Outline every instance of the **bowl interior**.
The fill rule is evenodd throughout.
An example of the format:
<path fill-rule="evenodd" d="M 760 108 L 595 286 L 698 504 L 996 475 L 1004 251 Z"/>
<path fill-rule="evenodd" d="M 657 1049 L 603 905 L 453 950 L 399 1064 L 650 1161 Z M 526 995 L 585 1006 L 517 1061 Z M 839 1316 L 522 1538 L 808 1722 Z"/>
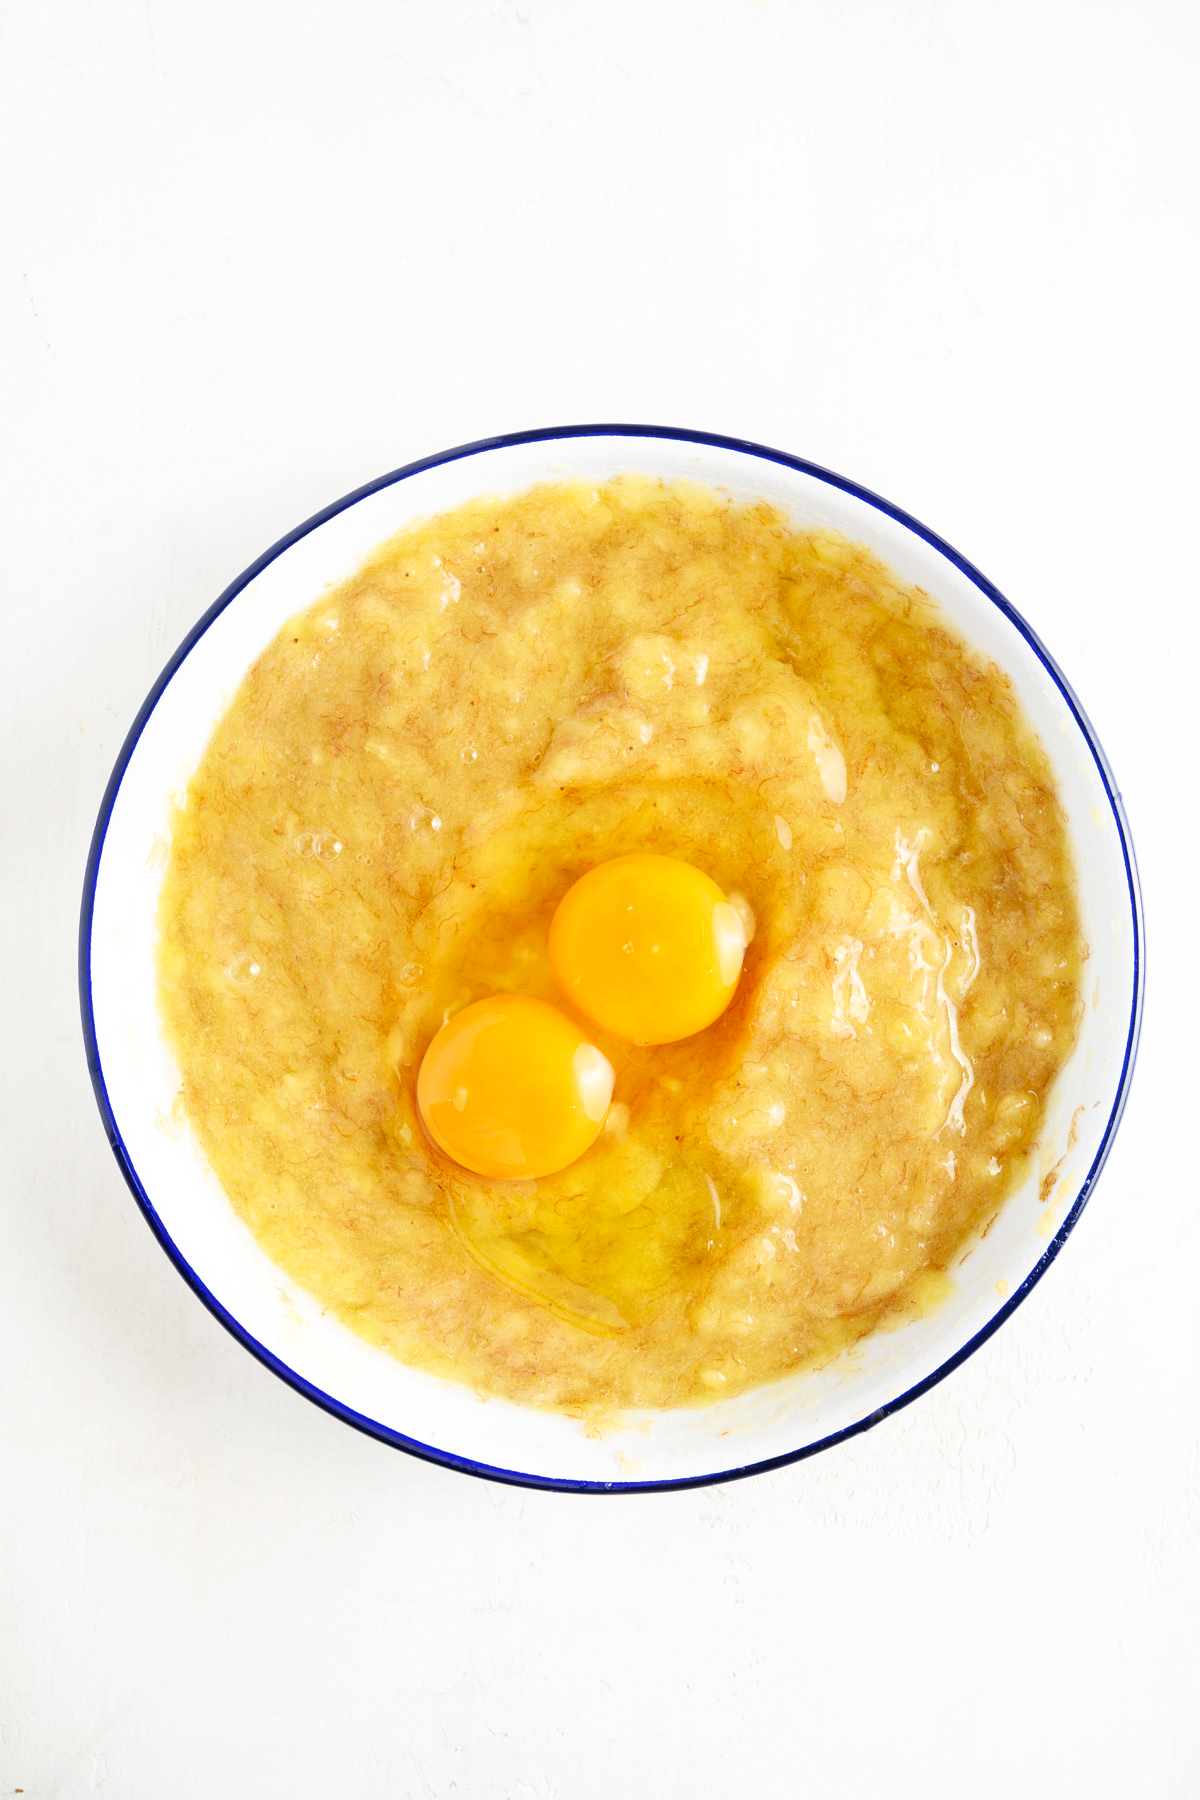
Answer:
<path fill-rule="evenodd" d="M 1132 1062 L 1140 994 L 1140 943 L 1135 880 L 1117 795 L 1077 704 L 1029 630 L 978 575 L 921 527 L 835 477 L 749 446 L 616 430 L 541 436 L 481 446 L 388 478 L 286 539 L 230 589 L 169 666 L 119 763 L 101 816 L 85 908 L 81 968 L 97 1091 L 119 1159 L 153 1225 L 193 1285 L 242 1340 L 287 1379 L 355 1424 L 456 1465 L 554 1485 L 625 1486 L 709 1480 L 803 1453 L 869 1422 L 948 1370 L 1011 1309 L 1060 1246 L 1098 1172 L 1119 1115 Z M 447 510 L 480 493 L 516 493 L 539 481 L 579 476 L 599 480 L 627 471 L 707 482 L 741 499 L 764 498 L 782 507 L 798 526 L 828 525 L 867 545 L 904 578 L 928 591 L 963 637 L 1008 672 L 1055 768 L 1072 838 L 1088 954 L 1080 1041 L 1052 1091 L 1035 1163 L 985 1239 L 971 1246 L 954 1272 L 955 1292 L 933 1315 L 871 1338 L 830 1365 L 702 1409 L 638 1414 L 612 1433 L 592 1438 L 574 1421 L 496 1400 L 404 1366 L 359 1340 L 267 1259 L 235 1214 L 175 1106 L 180 1076 L 163 1036 L 155 998 L 156 911 L 169 841 L 170 813 L 245 671 L 288 618 L 353 570 L 376 545 L 415 518 Z"/>

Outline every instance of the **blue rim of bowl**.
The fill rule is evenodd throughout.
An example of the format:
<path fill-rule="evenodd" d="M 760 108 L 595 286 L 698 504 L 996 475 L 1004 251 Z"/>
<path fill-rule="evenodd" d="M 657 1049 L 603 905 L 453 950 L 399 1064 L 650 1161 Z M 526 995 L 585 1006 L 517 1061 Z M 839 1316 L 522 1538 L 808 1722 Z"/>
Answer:
<path fill-rule="evenodd" d="M 626 424 L 597 424 L 534 429 L 477 440 L 405 465 L 362 486 L 321 510 L 276 542 L 229 585 L 186 636 L 150 690 L 122 746 L 102 799 L 86 866 L 79 934 L 79 990 L 88 1067 L 106 1134 L 124 1178 L 161 1247 L 200 1300 L 237 1341 L 284 1382 L 325 1411 L 367 1435 L 431 1463 L 506 1485 L 574 1493 L 636 1493 L 670 1491 L 719 1484 L 783 1468 L 857 1436 L 930 1391 L 984 1344 L 1026 1298 L 1054 1260 L 1078 1220 L 1107 1159 L 1126 1104 L 1140 1034 L 1144 980 L 1144 928 L 1139 884 L 1130 831 L 1118 789 L 1094 729 L 1056 662 L 1021 615 L 969 561 L 916 518 L 853 481 L 793 455 L 738 438 L 688 429 Z M 408 1437 L 359 1413 L 304 1379 L 249 1333 L 223 1306 L 176 1247 L 140 1180 L 109 1101 L 98 1049 L 91 988 L 91 941 L 96 883 L 111 814 L 126 770 L 146 724 L 179 667 L 216 618 L 281 553 L 332 518 L 376 492 L 435 467 L 493 450 L 533 443 L 590 437 L 628 437 L 688 443 L 741 453 L 803 473 L 864 502 L 909 530 L 948 560 L 1012 623 L 1058 688 L 1093 757 L 1115 821 L 1125 869 L 1133 935 L 1133 993 L 1121 1075 L 1100 1145 L 1074 1204 L 1032 1271 L 982 1328 L 933 1372 L 891 1401 L 843 1429 L 796 1450 L 734 1468 L 675 1479 L 640 1482 L 604 1482 L 540 1476 L 481 1463 Z"/>

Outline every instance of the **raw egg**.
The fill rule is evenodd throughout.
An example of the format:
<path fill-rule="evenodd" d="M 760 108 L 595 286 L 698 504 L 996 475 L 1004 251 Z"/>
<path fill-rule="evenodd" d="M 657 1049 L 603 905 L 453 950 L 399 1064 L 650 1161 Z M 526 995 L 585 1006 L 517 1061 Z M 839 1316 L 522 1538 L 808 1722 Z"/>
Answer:
<path fill-rule="evenodd" d="M 740 896 L 734 905 L 717 884 L 693 865 L 665 855 L 637 852 L 597 865 L 573 885 L 559 904 L 550 927 L 549 949 L 554 975 L 563 994 L 587 1018 L 616 1037 L 638 1044 L 663 1044 L 687 1038 L 708 1026 L 727 1008 L 736 989 L 753 918 Z"/>
<path fill-rule="evenodd" d="M 471 1004 L 452 1017 L 433 1038 L 421 1064 L 416 1085 L 420 1115 L 433 1141 L 454 1161 L 477 1174 L 500 1179 L 529 1179 L 551 1174 L 571 1164 L 589 1148 L 601 1130 L 612 1096 L 614 1070 L 579 1027 L 553 1005 L 526 995 L 502 994 Z"/>

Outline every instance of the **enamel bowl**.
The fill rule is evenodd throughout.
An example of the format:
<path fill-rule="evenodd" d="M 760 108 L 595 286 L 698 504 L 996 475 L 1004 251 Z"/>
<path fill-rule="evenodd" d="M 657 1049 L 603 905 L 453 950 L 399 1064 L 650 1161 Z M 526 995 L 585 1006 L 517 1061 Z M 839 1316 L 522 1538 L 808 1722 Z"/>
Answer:
<path fill-rule="evenodd" d="M 1079 1216 L 1109 1151 L 1128 1091 L 1137 1040 L 1142 986 L 1142 926 L 1132 849 L 1118 794 L 1098 742 L 1068 684 L 1026 623 L 980 573 L 920 523 L 862 488 L 794 457 L 736 440 L 657 428 L 602 426 L 528 432 L 457 448 L 386 475 L 327 508 L 272 547 L 222 594 L 171 659 L 130 730 L 103 799 L 88 865 L 81 922 L 80 977 L 85 1038 L 98 1102 L 116 1158 L 153 1232 L 193 1290 L 244 1346 L 300 1392 L 348 1423 L 398 1447 L 466 1472 L 538 1487 L 613 1492 L 710 1483 L 789 1463 L 859 1432 L 921 1394 L 953 1370 L 1011 1314 L 1056 1256 Z M 966 640 L 1006 670 L 1055 767 L 1076 857 L 1087 957 L 1080 1041 L 1053 1088 L 1028 1178 L 954 1272 L 955 1292 L 932 1315 L 867 1339 L 832 1364 L 706 1407 L 629 1415 L 623 1428 L 595 1438 L 573 1420 L 508 1403 L 404 1366 L 356 1337 L 268 1260 L 234 1212 L 186 1127 L 172 1117 L 180 1078 L 162 1031 L 155 1001 L 156 914 L 172 808 L 244 673 L 285 622 L 413 518 L 452 509 L 477 494 L 518 492 L 540 481 L 579 476 L 598 481 L 628 471 L 697 481 L 780 506 L 798 526 L 830 526 L 871 548 L 903 578 L 931 594 Z"/>

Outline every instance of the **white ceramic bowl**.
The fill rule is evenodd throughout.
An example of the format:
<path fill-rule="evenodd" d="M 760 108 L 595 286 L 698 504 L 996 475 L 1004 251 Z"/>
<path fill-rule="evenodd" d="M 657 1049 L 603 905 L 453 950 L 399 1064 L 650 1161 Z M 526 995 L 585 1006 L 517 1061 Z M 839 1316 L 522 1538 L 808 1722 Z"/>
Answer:
<path fill-rule="evenodd" d="M 465 446 L 393 472 L 328 507 L 271 548 L 224 592 L 171 659 L 130 730 L 103 800 L 88 866 L 81 923 L 80 972 L 84 1026 L 96 1095 L 116 1157 L 154 1233 L 193 1289 L 236 1338 L 284 1379 L 341 1419 L 392 1444 L 464 1471 L 529 1485 L 588 1491 L 628 1491 L 720 1481 L 801 1458 L 868 1427 L 945 1377 L 1015 1309 L 1058 1252 L 1079 1215 L 1110 1148 L 1130 1082 L 1139 1024 L 1142 980 L 1142 925 L 1132 850 L 1117 791 L 1097 741 L 1068 685 L 1025 621 L 969 563 L 911 517 L 848 481 L 780 452 L 705 434 L 625 425 L 535 431 Z M 955 1271 L 956 1293 L 930 1317 L 869 1339 L 822 1371 L 803 1373 L 706 1408 L 640 1414 L 613 1434 L 590 1438 L 575 1421 L 494 1399 L 404 1366 L 357 1338 L 268 1260 L 233 1211 L 187 1129 L 171 1119 L 180 1076 L 164 1040 L 155 999 L 156 912 L 173 798 L 182 791 L 245 671 L 286 620 L 413 518 L 453 508 L 477 494 L 518 492 L 541 480 L 578 476 L 599 480 L 624 471 L 693 479 L 781 506 L 799 526 L 828 525 L 869 546 L 902 577 L 928 591 L 967 640 L 1006 669 L 1054 764 L 1075 850 L 1088 955 L 1080 1041 L 1052 1091 L 1035 1165 L 988 1235 Z"/>

